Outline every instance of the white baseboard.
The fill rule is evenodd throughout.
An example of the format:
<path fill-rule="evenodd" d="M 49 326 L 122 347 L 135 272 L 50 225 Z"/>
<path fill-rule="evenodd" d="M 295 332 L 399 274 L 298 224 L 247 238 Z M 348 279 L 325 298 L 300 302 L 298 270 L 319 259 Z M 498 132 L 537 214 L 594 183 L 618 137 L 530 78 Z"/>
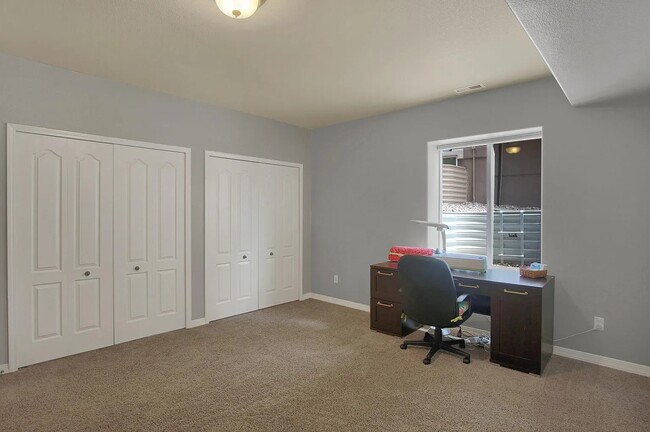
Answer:
<path fill-rule="evenodd" d="M 303 294 L 301 301 L 309 298 L 342 306 L 366 312 L 370 312 L 370 306 L 359 303 L 349 301 L 327 296 L 321 294 L 313 293 Z"/>
<path fill-rule="evenodd" d="M 192 320 L 186 328 L 192 328 L 204 325 L 208 323 L 207 319 L 205 318 L 201 318 L 193 320 Z"/>
<path fill-rule="evenodd" d="M 553 353 L 555 355 L 582 361 L 614 369 L 636 374 L 641 375 L 646 377 L 650 377 L 650 366 L 643 365 L 612 358 L 584 352 L 570 349 L 558 346 L 554 346 Z"/>
<path fill-rule="evenodd" d="M 0 364 L 0 374 L 4 374 L 9 373 L 9 368 L 8 364 Z"/>
<path fill-rule="evenodd" d="M 312 294 L 310 291 L 309 293 L 305 293 L 301 294 L 300 299 L 298 300 L 303 301 L 312 298 Z"/>

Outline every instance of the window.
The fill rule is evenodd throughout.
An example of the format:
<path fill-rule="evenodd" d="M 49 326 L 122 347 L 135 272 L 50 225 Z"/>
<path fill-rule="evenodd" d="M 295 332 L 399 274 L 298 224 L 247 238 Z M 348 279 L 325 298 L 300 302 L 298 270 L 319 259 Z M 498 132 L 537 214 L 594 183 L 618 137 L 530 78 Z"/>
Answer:
<path fill-rule="evenodd" d="M 457 157 L 455 156 L 444 156 L 442 160 L 442 163 L 448 165 L 457 165 Z"/>
<path fill-rule="evenodd" d="M 541 162 L 542 150 L 541 129 L 535 134 L 526 134 L 526 139 L 509 140 L 505 137 L 478 140 L 476 136 L 458 140 L 451 144 L 434 145 L 430 150 L 435 152 L 440 176 L 429 176 L 436 186 L 430 189 L 436 191 L 438 217 L 429 217 L 430 220 L 439 220 L 451 227 L 447 232 L 447 252 L 486 255 L 492 266 L 520 267 L 542 259 L 541 231 L 542 225 L 542 175 Z M 446 162 L 453 156 L 455 163 Z"/>

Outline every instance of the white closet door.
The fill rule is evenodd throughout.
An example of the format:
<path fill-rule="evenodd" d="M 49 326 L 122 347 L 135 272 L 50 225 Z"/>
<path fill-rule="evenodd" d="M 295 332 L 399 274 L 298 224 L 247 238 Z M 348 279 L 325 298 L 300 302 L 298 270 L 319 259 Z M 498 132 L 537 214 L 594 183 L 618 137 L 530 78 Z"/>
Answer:
<path fill-rule="evenodd" d="M 107 346 L 113 344 L 113 259 L 112 252 L 113 230 L 113 149 L 111 145 L 19 132 L 14 135 L 12 150 L 12 209 L 13 233 L 12 250 L 13 300 L 11 305 L 14 316 L 14 351 L 17 368 L 23 366 Z"/>
<path fill-rule="evenodd" d="M 275 165 L 260 165 L 260 199 L 259 204 L 260 234 L 259 260 L 260 264 L 259 279 L 259 307 L 263 308 L 297 300 L 299 299 L 300 275 L 299 219 L 300 215 L 299 168 Z"/>
<path fill-rule="evenodd" d="M 210 321 L 256 310 L 258 309 L 258 202 L 257 171 L 259 164 L 214 157 L 208 157 L 206 161 L 206 197 L 205 201 L 206 209 L 205 231 L 206 239 L 206 316 Z"/>
<path fill-rule="evenodd" d="M 122 146 L 115 146 L 115 238 L 114 243 L 115 265 L 115 342 L 119 343 L 185 327 L 185 241 L 185 155 L 177 152 Z"/>

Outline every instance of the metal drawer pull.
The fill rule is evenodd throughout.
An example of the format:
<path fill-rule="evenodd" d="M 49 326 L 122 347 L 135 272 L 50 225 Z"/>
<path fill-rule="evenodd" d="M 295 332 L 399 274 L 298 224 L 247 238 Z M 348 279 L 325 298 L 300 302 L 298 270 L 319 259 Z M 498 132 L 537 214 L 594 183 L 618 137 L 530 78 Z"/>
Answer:
<path fill-rule="evenodd" d="M 387 273 L 379 271 L 376 273 L 379 275 L 392 277 L 393 275 L 393 273 Z"/>
<path fill-rule="evenodd" d="M 530 294 L 527 292 L 525 292 L 511 291 L 507 289 L 502 290 L 506 293 L 520 295 L 525 295 L 523 296 Z"/>
<path fill-rule="evenodd" d="M 379 306 L 391 308 L 395 306 L 392 304 L 386 304 L 378 301 L 377 304 Z"/>
<path fill-rule="evenodd" d="M 462 283 L 458 283 L 459 288 L 460 287 L 467 288 L 478 289 L 479 287 L 479 285 L 467 285 Z"/>

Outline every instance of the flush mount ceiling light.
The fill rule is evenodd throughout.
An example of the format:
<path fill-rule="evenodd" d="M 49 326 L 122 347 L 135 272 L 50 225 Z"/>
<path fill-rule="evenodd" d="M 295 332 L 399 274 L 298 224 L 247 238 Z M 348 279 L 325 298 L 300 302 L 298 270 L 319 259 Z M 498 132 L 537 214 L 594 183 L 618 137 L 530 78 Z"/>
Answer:
<path fill-rule="evenodd" d="M 244 19 L 252 16 L 265 0 L 215 0 L 218 7 L 224 14 L 232 18 L 239 19 Z"/>
<path fill-rule="evenodd" d="M 521 148 L 522 147 L 516 146 L 510 146 L 505 148 L 506 153 L 511 154 L 517 154 L 520 152 Z"/>

